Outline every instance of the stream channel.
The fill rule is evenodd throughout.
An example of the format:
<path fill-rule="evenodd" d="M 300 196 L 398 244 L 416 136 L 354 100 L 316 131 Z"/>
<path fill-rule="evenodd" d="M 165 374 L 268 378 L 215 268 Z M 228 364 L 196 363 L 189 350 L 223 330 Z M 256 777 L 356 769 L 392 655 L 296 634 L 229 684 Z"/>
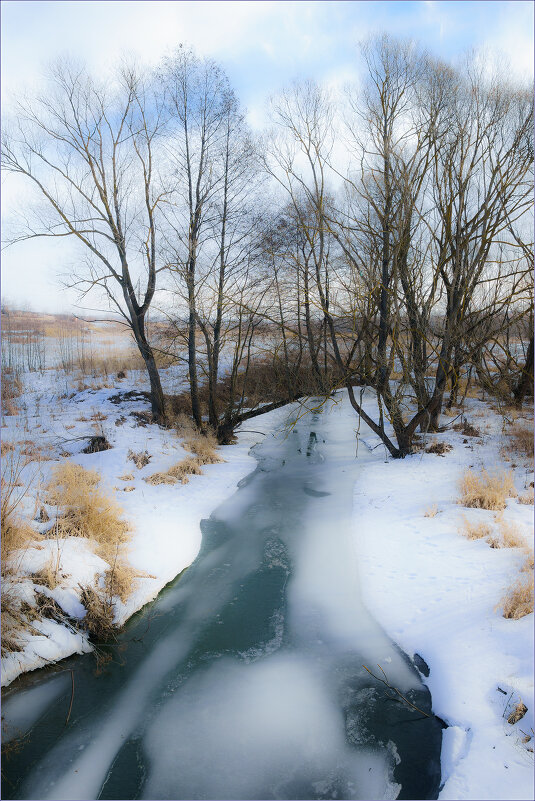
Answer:
<path fill-rule="evenodd" d="M 22 735 L 3 761 L 3 799 L 431 799 L 439 795 L 441 724 L 409 707 L 364 669 L 383 675 L 421 710 L 431 712 L 431 697 L 412 661 L 391 641 L 365 608 L 360 595 L 358 565 L 358 517 L 353 520 L 353 488 L 367 459 L 355 459 L 355 439 L 339 403 L 320 413 L 306 414 L 293 427 L 281 426 L 252 450 L 259 466 L 207 520 L 202 520 L 203 546 L 194 564 L 129 621 L 115 641 L 100 647 L 100 663 L 93 654 L 73 657 L 48 670 L 41 670 L 17 680 L 4 695 L 2 714 L 6 738 Z"/>

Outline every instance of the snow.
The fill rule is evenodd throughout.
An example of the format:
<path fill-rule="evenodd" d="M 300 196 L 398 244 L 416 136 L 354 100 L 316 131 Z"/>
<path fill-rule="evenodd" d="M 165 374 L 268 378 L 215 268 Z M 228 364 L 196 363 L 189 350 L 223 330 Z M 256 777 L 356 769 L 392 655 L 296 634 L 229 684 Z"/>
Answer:
<path fill-rule="evenodd" d="M 500 455 L 502 419 L 485 404 L 468 400 L 467 417 L 484 431 L 482 439 L 465 439 L 461 433 L 447 432 L 432 438 L 454 446 L 445 456 L 422 453 L 404 459 L 385 462 L 381 447 L 372 453 L 363 449 L 358 454 L 365 464 L 354 487 L 354 530 L 362 591 L 367 607 L 396 642 L 410 655 L 420 653 L 431 669 L 426 680 L 433 698 L 433 710 L 450 726 L 445 732 L 442 759 L 443 781 L 441 799 L 533 799 L 533 738 L 526 748 L 521 741 L 525 734 L 533 736 L 533 614 L 516 621 L 502 618 L 498 602 L 518 575 L 526 554 L 519 548 L 493 549 L 483 540 L 466 540 L 458 531 L 462 515 L 472 522 L 483 519 L 492 526 L 495 512 L 459 507 L 457 482 L 466 468 L 511 468 Z M 510 498 L 503 519 L 517 524 L 528 547 L 533 538 L 533 508 Z M 515 725 L 508 724 L 504 712 L 504 696 L 497 687 L 512 694 L 511 703 L 524 700 L 529 713 Z M 521 494 L 533 478 L 532 468 L 520 464 L 515 471 L 516 488 Z M 437 516 L 425 517 L 425 511 L 436 504 Z"/>
<path fill-rule="evenodd" d="M 511 467 L 503 461 L 502 418 L 481 401 L 467 400 L 466 416 L 484 432 L 482 438 L 466 438 L 452 430 L 431 438 L 451 445 L 453 450 L 443 456 L 421 452 L 402 461 L 387 459 L 374 434 L 356 419 L 344 391 L 330 411 L 336 436 L 352 439 L 359 428 L 358 456 L 343 478 L 352 489 L 353 507 L 341 510 L 353 533 L 341 554 L 333 554 L 321 532 L 335 523 L 331 520 L 310 521 L 308 555 L 293 585 L 295 607 L 306 611 L 308 594 L 315 583 L 315 603 L 323 592 L 324 611 L 338 637 L 351 638 L 351 617 L 339 613 L 359 590 L 368 609 L 391 638 L 409 655 L 420 654 L 431 668 L 426 682 L 432 694 L 434 712 L 447 723 L 443 738 L 441 799 L 533 799 L 533 741 L 522 743 L 525 734 L 533 736 L 533 615 L 512 621 L 502 618 L 498 604 L 526 558 L 519 548 L 492 549 L 485 540 L 468 541 L 458 532 L 462 517 L 495 525 L 493 512 L 459 507 L 457 482 L 465 469 Z M 172 466 L 186 455 L 176 434 L 151 424 L 142 428 L 129 412 L 147 410 L 148 403 L 136 399 L 116 405 L 109 398 L 118 392 L 146 386 L 134 373 L 115 387 L 91 388 L 75 393 L 68 379 L 54 370 L 30 377 L 33 387 L 25 392 L 20 416 L 6 417 L 3 439 L 14 443 L 32 437 L 51 449 L 54 460 L 31 464 L 24 470 L 38 472 L 37 486 L 43 487 L 61 452 L 69 452 L 74 462 L 101 473 L 103 486 L 115 492 L 128 520 L 134 523 L 128 560 L 141 573 L 127 602 L 115 601 L 115 621 L 121 625 L 195 559 L 201 544 L 200 522 L 233 493 L 239 482 L 257 466 L 249 451 L 263 434 L 240 432 L 237 443 L 220 449 L 225 463 L 207 466 L 187 484 L 150 486 L 142 478 Z M 73 538 L 63 541 L 41 540 L 19 555 L 21 580 L 17 591 L 31 604 L 35 602 L 31 575 L 55 558 L 62 579 L 54 589 L 41 588 L 73 619 L 84 617 L 79 588 L 97 580 L 108 567 L 85 539 Z M 22 672 L 92 649 L 85 634 L 57 621 L 35 621 L 36 632 L 25 633 L 25 648 L 2 659 L 2 685 L 8 685 Z M 124 696 L 119 718 L 108 723 L 94 746 L 103 762 L 143 706 L 136 696 L 142 679 Z M 293 704 L 306 708 L 303 694 L 315 697 L 314 678 L 297 665 L 278 665 L 288 679 L 289 721 Z M 503 517 L 518 527 L 527 545 L 532 541 L 533 508 L 510 498 Z M 80 453 L 94 431 L 89 419 L 96 411 L 107 418 L 98 423 L 114 447 L 95 455 Z M 160 674 L 186 644 L 164 642 L 142 669 Z M 224 717 L 247 691 L 241 674 L 228 673 L 233 695 L 212 700 Z M 288 411 L 278 410 L 254 419 L 256 432 L 269 432 L 282 422 Z M 306 733 L 313 735 L 321 698 L 311 703 L 306 732 L 289 729 L 292 750 Z M 520 462 L 514 469 L 516 488 L 521 494 L 533 479 L 533 468 Z M 355 560 L 354 582 L 336 583 L 338 560 Z M 513 726 L 507 722 L 508 713 L 520 699 L 529 707 L 526 716 Z M 128 450 L 149 451 L 151 462 L 139 471 L 128 458 Z M 172 715 L 183 714 L 194 738 L 198 732 L 193 708 L 173 710 Z M 269 727 L 271 704 L 283 715 L 281 699 L 268 697 L 261 713 Z M 20 507 L 30 519 L 39 508 L 30 492 Z M 156 760 L 165 729 L 153 731 L 150 748 Z M 88 748 L 86 792 L 90 794 L 96 781 Z M 67 775 L 58 797 L 71 797 L 72 786 Z M 256 667 L 250 681 L 263 685 L 262 667 Z M 208 793 L 210 765 L 200 772 Z M 374 398 L 365 392 L 366 409 L 373 414 Z M 175 369 L 167 378 L 175 387 L 181 376 Z M 312 739 L 313 753 L 320 753 L 323 741 Z M 201 780 L 191 765 L 191 783 Z M 436 504 L 436 516 L 424 516 Z M 128 472 L 133 480 L 120 480 Z"/>

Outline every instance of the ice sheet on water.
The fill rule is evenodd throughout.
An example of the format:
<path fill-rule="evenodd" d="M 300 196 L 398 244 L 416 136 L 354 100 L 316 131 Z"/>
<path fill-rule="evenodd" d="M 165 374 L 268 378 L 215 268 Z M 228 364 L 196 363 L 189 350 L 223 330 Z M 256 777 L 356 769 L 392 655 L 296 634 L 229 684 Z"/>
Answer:
<path fill-rule="evenodd" d="M 7 743 L 16 738 L 24 736 L 40 718 L 48 708 L 71 683 L 67 673 L 64 674 L 36 686 L 16 692 L 8 696 L 2 703 L 2 742 Z"/>
<path fill-rule="evenodd" d="M 347 744 L 343 715 L 332 702 L 329 690 L 316 667 L 297 655 L 279 653 L 261 661 L 245 665 L 227 658 L 193 677 L 176 697 L 167 702 L 150 726 L 144 741 L 149 761 L 148 778 L 143 791 L 143 798 L 212 798 L 233 799 L 262 798 L 321 798 L 326 797 L 395 798 L 397 792 L 390 779 L 393 758 L 388 752 L 374 753 L 368 749 L 354 750 Z"/>

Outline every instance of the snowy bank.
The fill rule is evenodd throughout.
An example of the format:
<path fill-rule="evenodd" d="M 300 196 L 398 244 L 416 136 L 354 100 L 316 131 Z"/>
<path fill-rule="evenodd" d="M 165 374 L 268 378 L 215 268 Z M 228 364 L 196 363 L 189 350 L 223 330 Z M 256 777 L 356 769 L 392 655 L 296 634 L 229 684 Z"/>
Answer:
<path fill-rule="evenodd" d="M 192 476 L 187 484 L 151 485 L 144 478 L 167 469 L 189 455 L 175 432 L 143 421 L 138 414 L 148 409 L 147 400 L 140 395 L 124 399 L 124 393 L 133 388 L 124 382 L 120 388 L 123 399 L 117 402 L 118 387 L 89 389 L 60 398 L 55 393 L 54 374 L 50 372 L 40 376 L 32 376 L 32 389 L 23 395 L 25 415 L 8 416 L 3 431 L 3 442 L 15 444 L 15 451 L 32 436 L 39 448 L 46 451 L 47 460 L 29 464 L 23 471 L 33 474 L 33 482 L 20 507 L 28 521 L 43 506 L 52 519 L 57 510 L 43 503 L 40 491 L 50 478 L 54 465 L 66 458 L 101 475 L 101 486 L 108 491 L 113 489 L 131 529 L 127 560 L 137 573 L 131 594 L 124 603 L 117 597 L 113 598 L 115 624 L 121 626 L 134 613 L 157 596 L 162 588 L 193 562 L 201 546 L 200 522 L 237 488 L 238 482 L 256 468 L 256 461 L 248 452 L 278 420 L 282 412 L 262 415 L 262 424 L 255 423 L 256 433 L 239 433 L 235 444 L 220 448 L 221 463 L 202 466 L 203 475 Z M 82 587 L 100 582 L 109 565 L 93 553 L 88 539 L 73 537 L 39 540 L 15 555 L 19 580 L 12 582 L 12 590 L 35 608 L 35 591 L 50 597 L 69 618 L 63 622 L 49 619 L 37 620 L 20 635 L 21 649 L 2 656 L 2 686 L 8 685 L 21 673 L 41 667 L 76 653 L 89 652 L 92 647 L 85 632 L 76 628 L 76 621 L 84 622 L 85 610 L 80 601 Z M 53 559 L 58 585 L 51 588 L 32 582 L 32 578 Z M 87 454 L 82 452 L 96 429 L 101 430 L 112 446 L 109 450 Z M 129 457 L 129 451 L 146 451 L 151 459 L 139 470 Z M 36 530 L 44 531 L 50 524 L 34 524 Z"/>
<path fill-rule="evenodd" d="M 484 518 L 491 527 L 496 525 L 493 511 L 462 508 L 458 503 L 458 482 L 466 468 L 511 469 L 499 453 L 504 444 L 501 419 L 487 404 L 467 399 L 466 417 L 481 429 L 482 437 L 466 437 L 460 432 L 449 431 L 428 437 L 428 442 L 439 441 L 453 446 L 445 455 L 421 452 L 403 460 L 386 460 L 382 445 L 372 452 L 360 445 L 361 468 L 354 490 L 354 532 L 364 602 L 389 634 L 409 655 L 420 654 L 430 667 L 430 676 L 424 679 L 432 694 L 434 712 L 449 724 L 443 735 L 441 799 L 533 799 L 533 614 L 514 620 L 502 618 L 499 602 L 518 574 L 526 555 L 521 548 L 491 548 L 484 539 L 470 540 L 460 534 L 463 518 L 476 522 Z M 527 546 L 533 546 L 533 508 L 510 497 L 502 518 L 514 525 Z M 515 484 L 520 495 L 533 480 L 533 468 L 516 459 Z M 507 722 L 508 714 L 521 699 L 529 710 L 514 726 Z M 372 447 L 379 441 L 369 432 L 363 436 Z"/>

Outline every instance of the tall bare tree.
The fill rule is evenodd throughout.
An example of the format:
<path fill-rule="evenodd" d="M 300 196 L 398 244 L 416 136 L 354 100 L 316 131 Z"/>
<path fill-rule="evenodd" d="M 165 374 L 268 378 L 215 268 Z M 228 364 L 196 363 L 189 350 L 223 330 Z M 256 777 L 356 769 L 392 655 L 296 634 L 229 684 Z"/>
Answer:
<path fill-rule="evenodd" d="M 158 266 L 158 213 L 166 192 L 160 181 L 155 162 L 159 135 L 163 125 L 162 108 L 151 82 L 126 65 L 120 70 L 113 84 L 101 85 L 82 67 L 63 61 L 51 70 L 48 93 L 18 100 L 14 116 L 3 138 L 2 149 L 3 168 L 24 178 L 33 186 L 35 196 L 41 199 L 30 214 L 21 215 L 22 222 L 12 242 L 40 236 L 75 239 L 85 255 L 85 267 L 75 271 L 70 283 L 84 294 L 97 287 L 104 292 L 111 306 L 129 326 L 147 369 L 151 389 L 152 409 L 155 419 L 162 420 L 164 415 L 164 397 L 153 350 L 147 337 L 146 320 L 157 286 Z"/>

